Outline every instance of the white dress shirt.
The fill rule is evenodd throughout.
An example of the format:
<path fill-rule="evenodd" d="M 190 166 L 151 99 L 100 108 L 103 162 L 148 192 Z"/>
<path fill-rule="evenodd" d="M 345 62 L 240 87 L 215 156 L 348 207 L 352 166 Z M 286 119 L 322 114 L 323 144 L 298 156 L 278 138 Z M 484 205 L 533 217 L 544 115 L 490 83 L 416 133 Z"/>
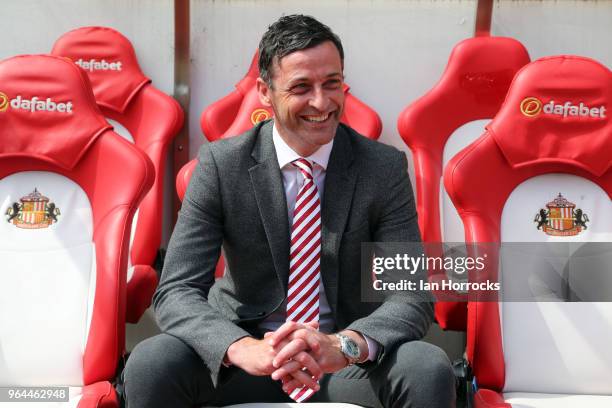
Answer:
<path fill-rule="evenodd" d="M 287 205 L 289 225 L 292 225 L 296 198 L 300 188 L 304 181 L 302 173 L 290 163 L 302 157 L 286 144 L 280 135 L 275 125 L 273 129 L 273 142 L 282 176 Z M 323 202 L 325 175 L 333 144 L 333 140 L 322 146 L 311 155 L 304 158 L 313 163 L 313 178 L 318 190 L 321 203 Z M 319 331 L 326 333 L 332 333 L 334 326 L 333 315 L 324 289 L 323 278 L 319 285 Z M 264 331 L 274 331 L 286 321 L 286 300 L 280 307 L 263 321 L 258 327 Z M 368 345 L 369 351 L 368 360 L 374 361 L 377 355 L 378 343 L 367 336 L 363 335 Z"/>

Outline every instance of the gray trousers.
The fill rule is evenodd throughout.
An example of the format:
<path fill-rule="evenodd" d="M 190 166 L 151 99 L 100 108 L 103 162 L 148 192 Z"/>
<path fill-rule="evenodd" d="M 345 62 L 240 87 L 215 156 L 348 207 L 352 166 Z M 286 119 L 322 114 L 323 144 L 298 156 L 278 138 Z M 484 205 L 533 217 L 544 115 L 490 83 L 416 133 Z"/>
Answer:
<path fill-rule="evenodd" d="M 252 376 L 235 367 L 222 368 L 223 381 L 214 389 L 209 371 L 197 354 L 178 338 L 165 334 L 161 334 L 139 343 L 129 357 L 124 373 L 125 397 L 128 408 L 136 408 L 220 406 L 251 402 L 292 402 L 282 389 L 280 383 L 267 376 L 261 377 Z M 387 354 L 380 364 L 368 363 L 360 366 L 350 366 L 336 373 L 325 375 L 320 382 L 321 389 L 307 402 L 344 402 L 372 408 L 390 407 L 397 408 L 419 407 L 428 408 L 447 408 L 455 406 L 455 381 L 449 360 L 441 349 L 425 342 L 413 341 L 402 345 Z"/>

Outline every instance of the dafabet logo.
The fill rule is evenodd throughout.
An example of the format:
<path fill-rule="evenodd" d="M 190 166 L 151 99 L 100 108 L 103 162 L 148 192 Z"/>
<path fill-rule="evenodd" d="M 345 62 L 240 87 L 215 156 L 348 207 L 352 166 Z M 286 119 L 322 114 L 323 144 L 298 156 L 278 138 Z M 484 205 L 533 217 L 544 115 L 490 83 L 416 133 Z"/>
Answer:
<path fill-rule="evenodd" d="M 1 92 L 0 93 L 0 112 L 3 112 L 7 110 L 9 105 L 9 99 L 7 95 Z"/>
<path fill-rule="evenodd" d="M 74 62 L 85 70 L 90 72 L 97 71 L 122 71 L 122 61 L 108 62 L 104 59 L 100 60 L 95 59 L 85 60 L 81 58 Z"/>
<path fill-rule="evenodd" d="M 253 125 L 255 125 L 258 123 L 268 119 L 272 116 L 271 115 L 267 110 L 262 108 L 258 108 L 253 111 L 250 118 Z"/>
<path fill-rule="evenodd" d="M 534 97 L 528 97 L 523 100 L 520 105 L 520 110 L 525 116 L 532 117 L 539 115 L 542 109 L 542 102 L 538 99 Z"/>
<path fill-rule="evenodd" d="M 0 112 L 5 112 L 9 108 L 16 110 L 23 110 L 32 112 L 32 113 L 41 111 L 65 113 L 68 114 L 73 114 L 73 104 L 71 101 L 63 102 L 56 102 L 49 98 L 42 98 L 35 96 L 29 99 L 19 95 L 12 99 L 9 98 L 7 94 L 0 92 Z"/>
<path fill-rule="evenodd" d="M 554 115 L 563 117 L 574 116 L 589 117 L 591 118 L 602 119 L 606 117 L 606 110 L 605 106 L 591 107 L 581 102 L 578 105 L 568 101 L 562 104 L 558 104 L 553 100 L 551 100 L 545 104 L 539 99 L 535 97 L 527 97 L 520 102 L 520 110 L 522 114 L 528 117 L 535 117 L 543 113 L 543 114 Z"/>

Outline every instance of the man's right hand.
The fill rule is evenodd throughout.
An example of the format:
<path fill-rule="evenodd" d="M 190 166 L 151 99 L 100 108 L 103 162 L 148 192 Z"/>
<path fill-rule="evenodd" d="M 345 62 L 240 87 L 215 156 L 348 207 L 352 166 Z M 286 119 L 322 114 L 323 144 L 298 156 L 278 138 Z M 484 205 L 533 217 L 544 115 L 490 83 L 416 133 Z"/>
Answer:
<path fill-rule="evenodd" d="M 274 347 L 271 347 L 266 341 L 260 340 L 250 337 L 244 337 L 231 344 L 227 351 L 227 360 L 232 364 L 242 369 L 248 373 L 255 376 L 260 376 L 269 375 L 274 369 L 272 362 L 275 355 Z"/>
<path fill-rule="evenodd" d="M 260 376 L 269 375 L 276 370 L 272 363 L 277 353 L 289 343 L 289 340 L 283 340 L 272 346 L 267 339 L 261 340 L 250 337 L 244 337 L 231 344 L 226 353 L 227 357 L 226 361 L 242 369 L 251 375 Z M 322 377 L 323 373 L 317 362 L 309 353 L 309 349 L 308 345 L 305 341 L 300 343 L 293 340 L 292 348 L 294 352 L 291 358 L 299 363 L 299 368 L 290 373 L 290 376 L 298 383 L 313 389 L 318 390 L 319 387 L 317 381 Z M 315 328 L 314 323 L 307 323 Z M 303 366 L 307 371 L 301 370 Z"/>

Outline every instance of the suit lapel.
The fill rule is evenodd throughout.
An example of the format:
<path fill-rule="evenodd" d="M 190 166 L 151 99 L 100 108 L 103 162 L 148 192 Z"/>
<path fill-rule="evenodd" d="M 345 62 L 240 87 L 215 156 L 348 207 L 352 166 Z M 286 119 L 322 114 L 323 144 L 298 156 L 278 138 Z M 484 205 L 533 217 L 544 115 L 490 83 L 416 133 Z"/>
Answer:
<path fill-rule="evenodd" d="M 353 160 L 352 149 L 349 138 L 344 127 L 339 125 L 335 139 L 326 173 L 324 195 L 322 205 L 322 247 L 321 268 L 326 294 L 333 311 L 337 310 L 338 277 L 339 265 L 338 253 L 342 235 L 345 228 L 353 196 L 357 176 L 355 166 L 350 166 Z"/>
<path fill-rule="evenodd" d="M 259 135 L 253 149 L 252 156 L 258 163 L 249 169 L 250 176 L 261 218 L 272 255 L 275 269 L 285 293 L 287 293 L 287 286 L 289 271 L 289 240 L 290 234 L 287 216 L 288 212 L 282 177 L 272 139 L 272 121 L 266 123 L 261 127 Z"/>

